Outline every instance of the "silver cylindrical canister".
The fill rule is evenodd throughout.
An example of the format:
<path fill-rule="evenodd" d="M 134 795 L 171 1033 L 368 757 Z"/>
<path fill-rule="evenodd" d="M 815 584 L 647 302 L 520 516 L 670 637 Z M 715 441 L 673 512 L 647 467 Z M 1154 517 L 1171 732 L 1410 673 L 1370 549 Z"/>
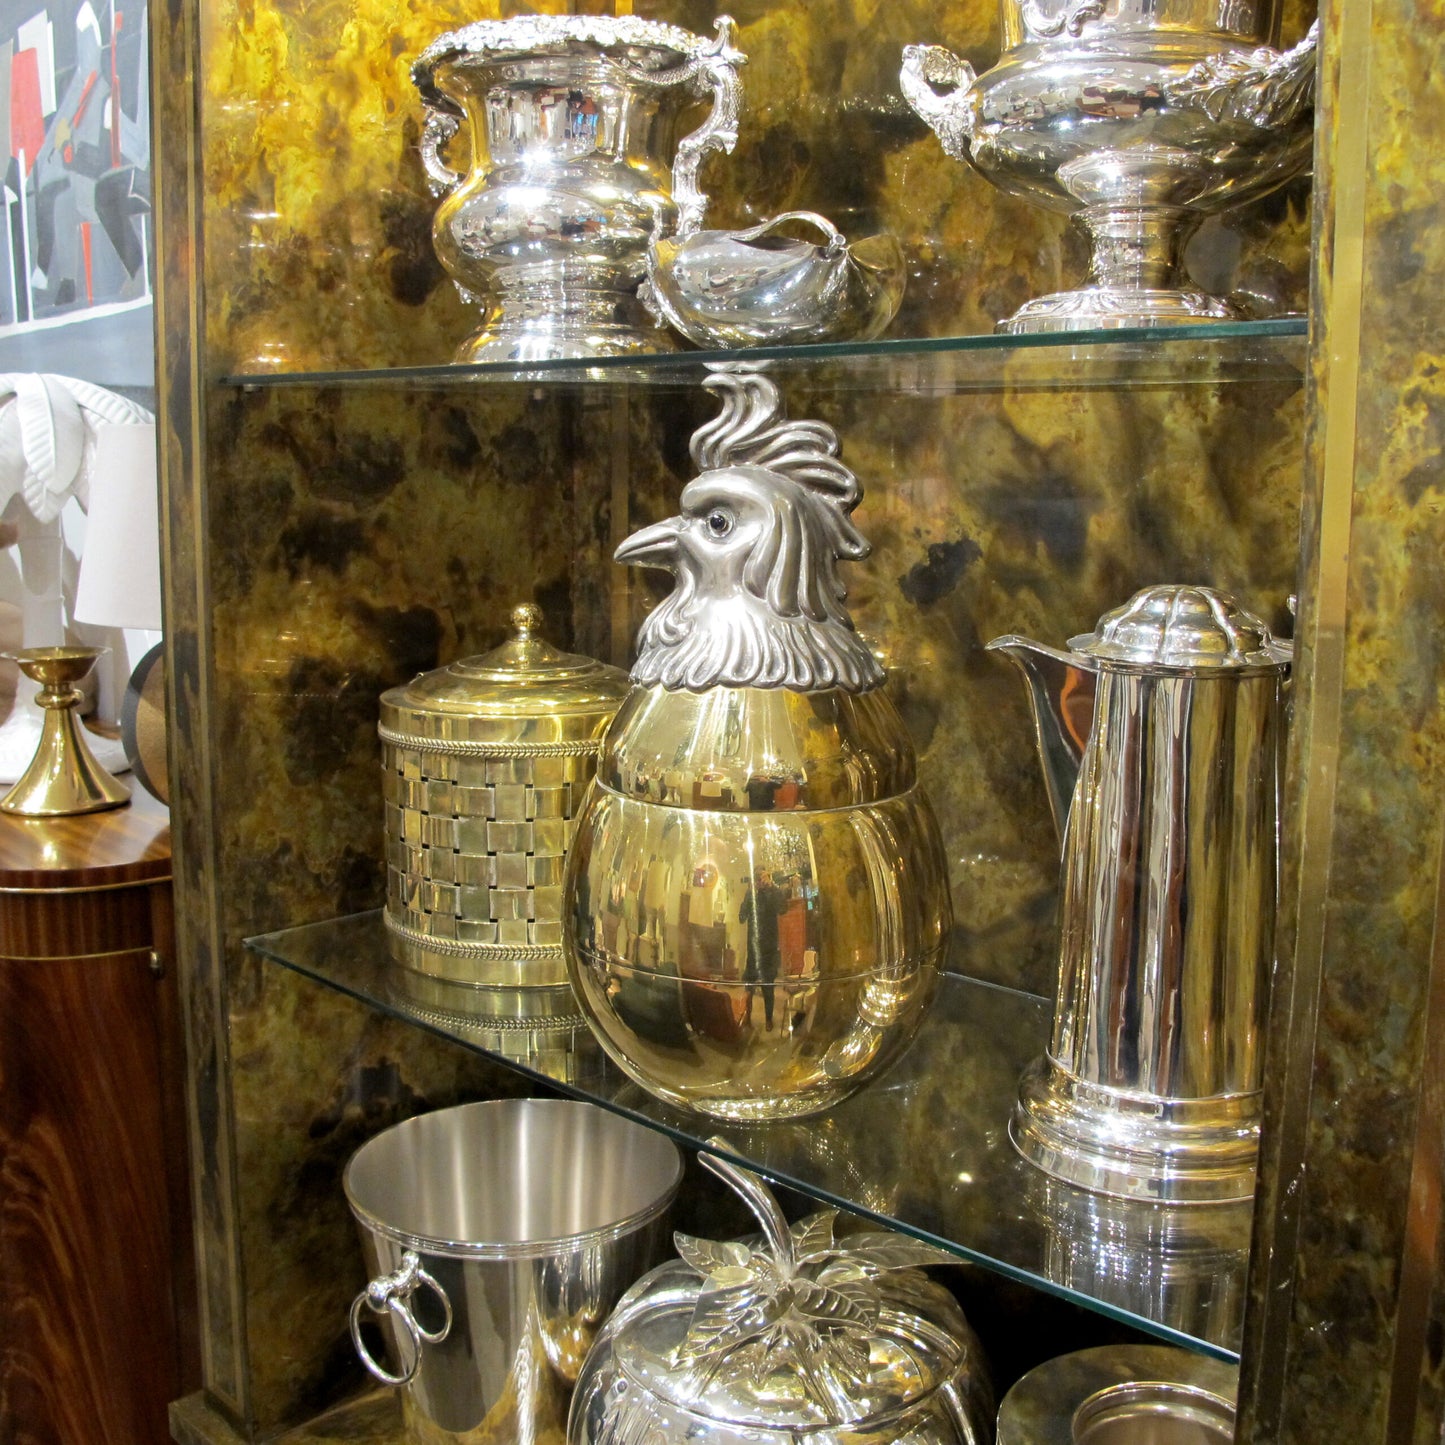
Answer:
<path fill-rule="evenodd" d="M 489 1441 L 562 1439 L 573 1384 L 594 1336 L 624 1290 L 659 1259 L 665 1242 L 664 1217 L 681 1179 L 682 1161 L 676 1145 L 656 1132 L 583 1102 L 529 1099 L 466 1104 L 403 1121 L 370 1141 L 354 1154 L 344 1174 L 344 1191 L 360 1228 L 371 1281 L 351 1307 L 352 1338 L 370 1372 L 384 1383 L 402 1386 L 411 1439 L 434 1440 L 437 1431 Z M 381 1321 L 389 1359 L 377 1361 L 361 1328 L 368 1315 Z"/>

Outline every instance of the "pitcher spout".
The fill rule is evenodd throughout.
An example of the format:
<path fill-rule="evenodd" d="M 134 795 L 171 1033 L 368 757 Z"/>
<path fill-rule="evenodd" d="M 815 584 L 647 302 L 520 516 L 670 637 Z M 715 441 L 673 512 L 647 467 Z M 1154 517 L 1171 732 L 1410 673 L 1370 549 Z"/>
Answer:
<path fill-rule="evenodd" d="M 1092 727 L 1096 684 L 1095 663 L 1086 656 L 1055 649 L 1017 635 L 1005 635 L 989 642 L 986 650 L 1004 653 L 1018 666 L 1026 681 L 1036 740 L 1053 818 L 1062 840 L 1079 773 L 1081 759 Z"/>

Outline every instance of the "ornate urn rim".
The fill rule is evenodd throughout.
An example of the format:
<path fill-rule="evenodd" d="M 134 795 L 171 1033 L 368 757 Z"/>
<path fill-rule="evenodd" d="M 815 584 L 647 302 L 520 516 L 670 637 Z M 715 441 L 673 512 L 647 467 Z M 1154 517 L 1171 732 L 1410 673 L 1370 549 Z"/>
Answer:
<path fill-rule="evenodd" d="M 629 55 L 628 62 L 645 72 L 664 71 L 701 55 L 717 42 L 676 26 L 632 16 L 542 16 L 478 21 L 446 33 L 431 42 L 412 65 L 413 84 L 434 103 L 439 99 L 434 82 L 435 67 L 449 60 L 465 56 L 494 59 L 518 59 L 534 55 L 565 54 L 568 46 L 575 43 L 594 45 L 602 49 L 631 48 L 657 51 L 657 59 Z"/>

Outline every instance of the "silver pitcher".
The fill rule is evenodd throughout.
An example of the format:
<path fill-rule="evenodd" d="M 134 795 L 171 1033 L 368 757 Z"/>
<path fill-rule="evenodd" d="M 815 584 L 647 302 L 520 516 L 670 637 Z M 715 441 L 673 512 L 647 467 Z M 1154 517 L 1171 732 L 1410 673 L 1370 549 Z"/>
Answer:
<path fill-rule="evenodd" d="M 1058 991 L 1049 1054 L 1026 1071 L 1009 1131 L 1020 1153 L 1053 1176 L 1105 1193 L 1183 1203 L 1243 1198 L 1252 1193 L 1260 1112 L 1264 1013 L 1273 952 L 1278 863 L 1278 761 L 1283 728 L 1283 690 L 1292 650 L 1229 596 L 1203 587 L 1155 586 L 1102 617 L 1095 633 L 1070 639 L 1067 653 L 1014 635 L 990 642 L 1025 672 L 1052 810 L 1063 837 L 1063 918 Z"/>
<path fill-rule="evenodd" d="M 1193 288 L 1182 271 L 1183 246 L 1205 216 L 1272 190 L 1305 167 L 1309 153 L 1317 29 L 1283 55 L 1269 48 L 1279 31 L 1278 0 L 1002 0 L 1003 54 L 998 64 L 980 78 L 967 62 L 938 46 L 906 46 L 900 84 L 910 105 L 938 134 L 948 155 L 971 162 L 998 187 L 1051 209 L 1075 214 L 1091 238 L 1092 260 L 1088 285 L 1030 301 L 998 328 L 1013 333 L 1229 320 L 1242 314 L 1231 302 Z"/>
<path fill-rule="evenodd" d="M 435 194 L 442 197 L 432 228 L 437 255 L 465 300 L 484 308 L 484 325 L 457 351 L 457 362 L 544 360 L 669 349 L 666 335 L 653 327 L 636 295 L 646 271 L 649 242 L 658 236 L 699 230 L 707 203 L 698 183 L 698 168 L 708 152 L 735 146 L 741 94 L 737 71 L 745 58 L 733 45 L 733 21 L 722 16 L 711 40 L 673 26 L 632 17 L 522 16 L 510 20 L 478 22 L 437 38 L 411 68 L 427 112 L 421 155 Z M 670 181 L 667 170 L 682 113 L 698 96 L 710 93 L 714 107 L 704 125 L 677 143 Z M 440 153 L 466 120 L 472 159 L 465 177 L 448 167 Z"/>

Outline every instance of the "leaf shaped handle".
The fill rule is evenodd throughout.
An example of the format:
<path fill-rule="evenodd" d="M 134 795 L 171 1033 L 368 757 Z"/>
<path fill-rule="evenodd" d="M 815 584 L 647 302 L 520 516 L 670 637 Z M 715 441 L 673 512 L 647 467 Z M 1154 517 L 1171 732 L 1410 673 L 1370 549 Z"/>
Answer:
<path fill-rule="evenodd" d="M 941 46 L 909 45 L 904 48 L 900 84 L 907 103 L 936 133 L 946 153 L 955 159 L 968 160 L 975 122 L 973 90 L 977 80 L 976 72 L 968 62 Z M 949 88 L 940 92 L 939 85 Z"/>
<path fill-rule="evenodd" d="M 697 184 L 701 163 L 712 151 L 732 152 L 737 142 L 743 89 L 738 71 L 748 57 L 734 45 L 736 26 L 731 16 L 723 15 L 715 21 L 715 39 L 669 71 L 645 71 L 622 63 L 620 67 L 629 78 L 657 87 L 689 83 L 705 92 L 710 86 L 714 107 L 703 125 L 680 141 L 672 173 L 672 196 L 678 208 L 677 236 L 684 239 L 700 229 L 709 200 Z"/>
<path fill-rule="evenodd" d="M 738 69 L 747 59 L 733 44 L 735 25 L 731 17 L 723 16 L 716 21 L 716 37 L 712 45 L 697 58 L 700 76 L 710 84 L 713 96 L 713 108 L 706 122 L 680 143 L 673 170 L 673 196 L 679 207 L 677 234 L 685 238 L 700 229 L 709 201 L 697 182 L 700 164 L 715 149 L 731 155 L 737 141 L 742 99 L 742 87 Z"/>
<path fill-rule="evenodd" d="M 1282 53 L 1263 46 L 1247 54 L 1227 53 L 1200 62 L 1166 88 L 1166 98 L 1173 107 L 1202 111 L 1217 122 L 1227 120 L 1246 123 L 1265 129 L 1281 129 L 1293 123 L 1314 102 L 1319 26 L 1317 19 L 1299 44 Z"/>

